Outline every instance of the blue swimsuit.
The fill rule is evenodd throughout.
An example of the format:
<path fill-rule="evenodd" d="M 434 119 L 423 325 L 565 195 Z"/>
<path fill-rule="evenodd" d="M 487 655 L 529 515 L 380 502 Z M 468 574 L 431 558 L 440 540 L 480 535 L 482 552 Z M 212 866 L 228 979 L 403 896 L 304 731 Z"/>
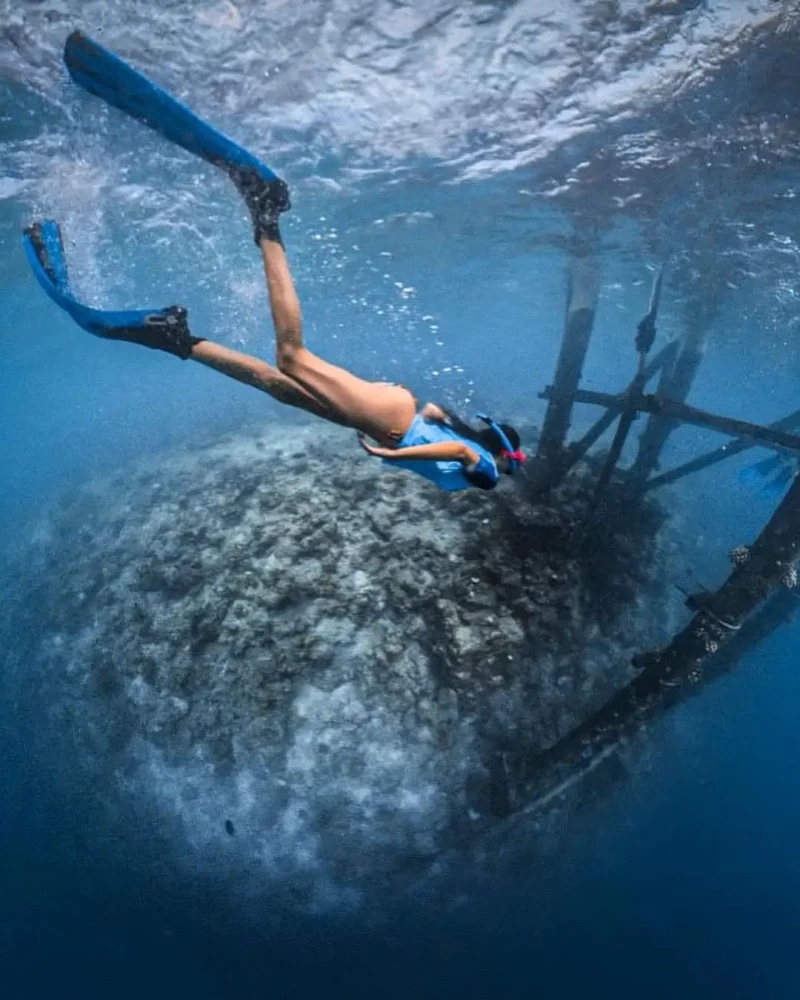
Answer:
<path fill-rule="evenodd" d="M 426 419 L 418 414 L 397 447 L 399 453 L 404 448 L 420 445 L 456 441 L 466 444 L 480 456 L 479 461 L 471 471 L 496 484 L 499 477 L 497 468 L 491 453 L 481 445 L 474 441 L 463 437 L 446 424 Z M 416 473 L 433 482 L 446 491 L 464 490 L 474 485 L 467 476 L 461 462 L 453 460 L 439 461 L 420 459 L 403 460 L 398 454 L 398 458 L 384 459 L 390 466 L 403 468 Z"/>

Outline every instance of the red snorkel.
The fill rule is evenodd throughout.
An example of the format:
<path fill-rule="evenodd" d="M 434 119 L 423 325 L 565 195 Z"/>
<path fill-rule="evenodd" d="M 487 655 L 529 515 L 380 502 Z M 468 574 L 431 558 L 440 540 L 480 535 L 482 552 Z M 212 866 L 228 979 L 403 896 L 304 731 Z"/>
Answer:
<path fill-rule="evenodd" d="M 503 447 L 500 453 L 500 457 L 507 459 L 510 464 L 510 473 L 513 474 L 519 470 L 522 464 L 526 461 L 527 457 L 520 449 L 514 449 L 508 437 L 499 424 L 486 414 L 478 413 L 475 417 L 484 422 L 493 430 L 500 440 Z"/>

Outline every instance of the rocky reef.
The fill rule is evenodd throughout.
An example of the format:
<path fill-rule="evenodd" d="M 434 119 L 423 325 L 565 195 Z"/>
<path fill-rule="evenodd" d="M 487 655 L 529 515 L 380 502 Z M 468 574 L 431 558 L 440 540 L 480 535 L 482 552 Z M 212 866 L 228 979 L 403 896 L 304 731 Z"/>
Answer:
<path fill-rule="evenodd" d="M 504 755 L 549 748 L 632 676 L 631 653 L 660 643 L 673 628 L 677 604 L 662 581 L 675 577 L 675 551 L 662 511 L 652 502 L 601 520 L 579 552 L 566 543 L 591 487 L 586 466 L 546 501 L 534 501 L 524 483 L 506 482 L 493 493 L 444 494 L 408 472 L 389 470 L 356 450 L 349 434 L 314 424 L 232 436 L 195 451 L 159 456 L 79 489 L 58 503 L 18 554 L 14 584 L 29 623 L 28 653 L 5 671 L 16 698 L 45 712 L 47 738 L 101 790 L 144 798 L 183 830 L 195 856 L 235 854 L 240 869 L 290 881 L 301 896 L 314 897 L 321 885 L 347 887 L 429 864 L 445 849 L 468 842 L 520 804 L 503 765 Z"/>

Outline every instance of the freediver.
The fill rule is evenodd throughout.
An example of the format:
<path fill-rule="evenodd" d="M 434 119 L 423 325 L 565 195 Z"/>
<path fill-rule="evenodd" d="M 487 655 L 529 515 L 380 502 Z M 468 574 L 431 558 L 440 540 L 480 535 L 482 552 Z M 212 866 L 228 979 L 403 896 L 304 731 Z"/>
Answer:
<path fill-rule="evenodd" d="M 447 491 L 495 488 L 501 473 L 513 475 L 525 460 L 515 428 L 479 413 L 483 426 L 477 430 L 441 406 L 429 402 L 420 409 L 415 395 L 402 384 L 367 381 L 318 357 L 304 345 L 300 307 L 279 227 L 279 216 L 291 207 L 287 184 L 267 167 L 121 59 L 77 31 L 66 41 L 65 62 L 75 82 L 226 172 L 242 196 L 252 218 L 254 238 L 262 256 L 276 338 L 276 365 L 190 334 L 185 310 L 177 306 L 154 312 L 105 313 L 80 304 L 71 294 L 59 226 L 51 221 L 35 223 L 26 230 L 26 250 L 36 276 L 50 297 L 88 331 L 103 338 L 129 341 L 195 361 L 271 395 L 280 402 L 357 431 L 360 444 L 368 454 L 417 473 Z"/>
<path fill-rule="evenodd" d="M 276 339 L 277 366 L 204 339 L 192 337 L 181 348 L 191 359 L 268 393 L 280 402 L 305 410 L 324 419 L 357 430 L 362 448 L 369 454 L 421 474 L 446 490 L 458 490 L 473 486 L 486 490 L 496 487 L 500 473 L 512 474 L 524 459 L 516 429 L 483 416 L 487 426 L 476 430 L 440 405 L 428 403 L 418 410 L 418 400 L 407 387 L 391 382 L 369 382 L 320 358 L 305 346 L 302 333 L 302 315 L 279 227 L 279 215 L 290 207 L 287 184 L 281 180 L 268 182 L 254 173 L 230 174 L 251 212 L 255 242 L 261 251 Z"/>

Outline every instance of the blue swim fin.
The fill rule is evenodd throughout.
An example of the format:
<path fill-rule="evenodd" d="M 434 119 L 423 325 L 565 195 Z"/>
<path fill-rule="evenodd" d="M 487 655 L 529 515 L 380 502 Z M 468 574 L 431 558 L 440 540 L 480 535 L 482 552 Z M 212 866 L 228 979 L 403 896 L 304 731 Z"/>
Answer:
<path fill-rule="evenodd" d="M 750 485 L 759 485 L 764 479 L 780 469 L 786 459 L 782 454 L 777 454 L 745 468 L 739 472 L 739 479 L 743 484 Z"/>
<path fill-rule="evenodd" d="M 270 167 L 200 118 L 185 105 L 118 57 L 77 30 L 69 36 L 65 45 L 64 60 L 70 74 L 75 83 L 113 106 L 144 123 L 168 140 L 228 172 L 253 171 L 268 183 L 279 179 Z"/>
<path fill-rule="evenodd" d="M 762 492 L 767 495 L 775 497 L 782 496 L 789 484 L 792 480 L 797 472 L 797 466 L 795 462 L 791 461 L 783 466 L 777 476 L 764 485 Z"/>
<path fill-rule="evenodd" d="M 168 352 L 184 359 L 188 358 L 197 339 L 191 336 L 188 325 L 187 312 L 183 307 L 176 306 L 155 310 L 135 310 L 115 311 L 101 310 L 87 306 L 75 299 L 70 287 L 66 260 L 60 228 L 56 222 L 48 220 L 34 223 L 25 230 L 23 238 L 25 252 L 36 279 L 50 298 L 80 326 L 92 334 L 103 339 L 121 340 Z"/>

